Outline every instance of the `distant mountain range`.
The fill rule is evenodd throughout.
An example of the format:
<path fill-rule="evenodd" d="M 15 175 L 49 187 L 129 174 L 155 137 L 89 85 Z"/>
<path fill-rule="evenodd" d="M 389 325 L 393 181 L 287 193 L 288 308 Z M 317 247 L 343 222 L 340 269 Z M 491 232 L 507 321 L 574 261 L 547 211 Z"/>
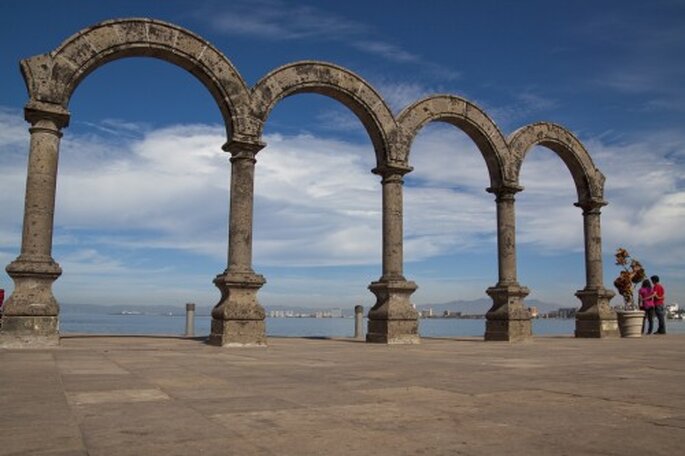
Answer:
<path fill-rule="evenodd" d="M 70 313 L 115 314 L 126 312 L 139 312 L 145 314 L 152 314 L 167 315 L 171 313 L 175 315 L 185 315 L 185 305 L 106 305 L 84 304 L 70 304 L 66 303 L 61 305 L 62 312 Z M 427 310 L 432 308 L 435 314 L 441 314 L 445 311 L 454 312 L 460 312 L 464 314 L 485 314 L 492 305 L 492 300 L 487 297 L 474 300 L 456 300 L 444 303 L 426 304 L 416 305 L 417 310 Z M 316 308 L 299 306 L 265 305 L 265 311 L 291 311 L 297 313 L 311 313 L 319 311 L 330 311 L 331 307 L 321 308 Z M 547 312 L 558 309 L 559 305 L 534 299 L 525 299 L 526 307 L 536 306 L 540 312 Z M 198 306 L 196 308 L 196 316 L 211 315 L 211 306 Z M 354 308 L 342 308 L 343 315 L 351 317 L 354 313 Z M 367 313 L 371 306 L 365 304 L 363 313 Z"/>

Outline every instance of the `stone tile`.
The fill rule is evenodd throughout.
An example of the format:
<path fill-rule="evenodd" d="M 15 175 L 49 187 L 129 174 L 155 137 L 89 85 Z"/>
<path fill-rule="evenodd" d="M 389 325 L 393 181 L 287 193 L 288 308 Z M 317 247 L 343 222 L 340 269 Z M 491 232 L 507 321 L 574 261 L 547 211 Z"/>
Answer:
<path fill-rule="evenodd" d="M 65 374 L 61 376 L 63 387 L 65 392 L 83 392 L 117 390 L 140 389 L 147 389 L 153 387 L 150 383 L 134 375 L 108 374 Z"/>
<path fill-rule="evenodd" d="M 285 400 L 281 398 L 267 395 L 254 396 L 220 397 L 212 399 L 192 399 L 178 402 L 206 416 L 211 417 L 225 413 L 237 413 L 267 411 L 275 411 L 291 409 L 302 408 L 302 405 L 292 401 Z"/>
<path fill-rule="evenodd" d="M 327 340 L 275 339 L 267 349 L 222 349 L 182 340 L 133 338 L 71 339 L 60 349 L 28 352 L 0 350 L 0 427 L 3 431 L 0 454 L 172 454 L 252 454 L 299 455 L 321 454 L 428 455 L 669 454 L 682 453 L 685 370 L 681 362 L 685 336 L 669 336 L 668 341 L 644 339 L 638 344 L 615 340 L 578 341 L 572 338 L 549 338 L 522 345 L 430 339 L 415 347 L 387 347 Z M 86 373 L 94 366 L 117 366 L 127 373 Z"/>
<path fill-rule="evenodd" d="M 84 360 L 66 360 L 58 361 L 57 365 L 61 373 L 67 375 L 90 375 L 94 374 L 105 375 L 127 375 L 130 373 L 116 364 L 106 360 L 98 359 L 88 359 Z"/>
<path fill-rule="evenodd" d="M 193 440 L 181 442 L 149 444 L 143 440 L 129 444 L 124 447 L 104 447 L 89 451 L 88 456 L 109 456 L 113 455 L 122 456 L 158 455 L 171 456 L 185 456 L 192 455 L 215 456 L 237 455 L 268 456 L 282 454 L 277 452 L 273 453 L 239 437 L 231 438 L 218 438 L 199 440 Z"/>
<path fill-rule="evenodd" d="M 180 406 L 173 401 L 161 401 L 102 403 L 77 406 L 76 412 L 83 438 L 89 451 L 101 451 L 108 449 L 114 454 L 116 449 L 132 447 L 136 445 L 147 445 L 151 446 L 176 444 L 183 445 L 189 442 L 208 440 L 221 436 L 227 438 L 239 438 L 239 435 L 213 423 L 191 409 Z"/>
<path fill-rule="evenodd" d="M 118 402 L 122 403 L 143 402 L 169 400 L 170 398 L 167 394 L 157 389 L 135 389 L 133 390 L 119 390 L 92 392 L 72 393 L 67 393 L 67 398 L 70 404 L 75 406 L 108 403 L 114 403 Z"/>

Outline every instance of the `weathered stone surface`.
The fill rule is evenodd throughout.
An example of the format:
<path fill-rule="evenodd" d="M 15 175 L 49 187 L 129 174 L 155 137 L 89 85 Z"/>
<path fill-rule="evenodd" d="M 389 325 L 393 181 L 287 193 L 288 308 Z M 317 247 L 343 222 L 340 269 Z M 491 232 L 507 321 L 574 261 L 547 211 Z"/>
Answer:
<path fill-rule="evenodd" d="M 267 346 L 267 342 L 265 324 L 264 320 L 222 320 L 213 318 L 211 325 L 211 331 L 208 342 L 211 345 L 231 347 Z"/>
<path fill-rule="evenodd" d="M 486 289 L 487 294 L 493 299 L 493 305 L 486 315 L 486 323 L 485 340 L 492 341 L 501 341 L 518 342 L 530 340 L 532 336 L 532 324 L 530 311 L 524 307 L 524 298 L 529 294 L 529 290 L 516 284 L 500 285 Z"/>
<path fill-rule="evenodd" d="M 368 314 L 368 329 L 366 337 L 366 342 L 394 344 L 415 344 L 420 342 L 418 331 L 418 313 L 412 306 L 410 302 L 410 296 L 417 288 L 416 283 L 400 280 L 394 281 L 378 281 L 369 285 L 369 290 L 376 295 L 377 301 Z"/>
<path fill-rule="evenodd" d="M 231 347 L 238 346 L 266 346 L 266 338 L 265 321 L 266 315 L 264 310 L 257 300 L 257 292 L 266 281 L 262 276 L 252 273 L 235 273 L 227 272 L 216 277 L 214 283 L 221 291 L 221 299 L 212 311 L 211 333 L 208 343 L 214 345 Z"/>
<path fill-rule="evenodd" d="M 404 161 L 408 161 L 409 147 L 415 137 L 424 125 L 430 122 L 437 121 L 447 122 L 464 131 L 477 145 L 487 164 L 490 177 L 490 183 L 492 187 L 500 186 L 503 180 L 502 170 L 508 148 L 505 138 L 494 123 L 482 110 L 472 103 L 460 97 L 449 95 L 436 95 L 421 100 L 405 108 L 398 116 L 398 123 L 406 137 L 402 140 L 408 145 L 402 151 L 407 155 L 399 158 Z"/>
<path fill-rule="evenodd" d="M 517 182 L 523 161 L 527 153 L 533 146 L 540 145 L 544 146 L 555 152 L 564 162 L 570 171 L 576 186 L 579 201 L 594 199 L 602 199 L 603 177 L 596 168 L 589 154 L 580 141 L 568 130 L 561 126 L 545 122 L 531 124 L 519 129 L 510 135 L 508 140 L 510 151 L 509 159 L 512 160 L 510 167 L 514 168 L 516 175 L 512 176 Z M 601 182 L 596 182 L 599 178 Z"/>
<path fill-rule="evenodd" d="M 304 61 L 285 65 L 271 72 L 258 82 L 252 92 L 253 115 L 265 123 L 274 105 L 283 98 L 298 93 L 309 92 L 328 96 L 340 102 L 356 114 L 368 132 L 376 154 L 377 165 L 380 166 L 393 157 L 389 156 L 388 147 L 388 138 L 395 128 L 396 123 L 391 111 L 377 92 L 364 79 L 352 72 L 339 66 L 324 62 Z"/>
<path fill-rule="evenodd" d="M 586 259 L 586 288 L 577 294 L 583 304 L 578 321 L 577 337 L 602 337 L 613 334 L 611 313 L 607 311 L 611 293 L 603 288 L 599 207 L 603 206 L 604 176 L 595 166 L 585 148 L 571 132 L 559 125 L 543 122 L 527 125 L 505 138 L 485 112 L 470 101 L 451 95 L 433 95 L 409 105 L 396 118 L 378 92 L 356 73 L 330 63 L 311 61 L 291 63 L 271 71 L 250 91 L 239 73 L 221 52 L 204 39 L 181 27 L 154 19 L 134 18 L 106 21 L 83 30 L 65 40 L 56 50 L 21 61 L 21 68 L 30 96 L 24 115 L 32 125 L 21 254 L 7 269 L 16 287 L 6 306 L 6 316 L 25 319 L 11 322 L 1 331 L 6 335 L 23 333 L 33 327 L 35 337 L 57 337 L 56 321 L 59 309 L 50 287 L 62 271 L 51 256 L 55 189 L 61 130 L 69 124 L 68 103 L 77 85 L 91 72 L 110 61 L 128 56 L 145 56 L 159 58 L 184 68 L 200 80 L 213 96 L 223 115 L 228 137 L 223 149 L 231 153 L 231 193 L 227 271 L 215 281 L 223 296 L 213 311 L 212 342 L 221 345 L 261 345 L 265 340 L 263 324 L 264 313 L 255 296 L 265 279 L 252 270 L 252 226 L 256 154 L 264 147 L 263 128 L 273 107 L 285 97 L 304 92 L 320 93 L 341 102 L 355 114 L 366 129 L 373 144 L 377 167 L 372 171 L 382 177 L 383 207 L 383 261 L 381 279 L 368 286 L 378 300 L 369 313 L 369 341 L 389 343 L 412 343 L 418 341 L 418 320 L 409 298 L 417 286 L 403 276 L 403 175 L 411 171 L 409 153 L 414 137 L 425 124 L 435 121 L 447 122 L 462 130 L 474 141 L 486 162 L 490 179 L 490 191 L 497 195 L 498 283 L 487 291 L 493 300 L 486 331 L 487 340 L 523 340 L 530 337 L 530 320 L 521 302 L 528 291 L 517 282 L 514 194 L 523 189 L 518 185 L 521 166 L 529 149 L 542 144 L 558 155 L 570 170 L 578 195 L 578 204 L 583 210 Z M 43 325 L 31 317 L 47 318 Z"/>
<path fill-rule="evenodd" d="M 178 65 L 195 75 L 207 88 L 215 99 L 227 125 L 227 132 L 236 131 L 235 120 L 237 116 L 249 114 L 250 98 L 249 90 L 241 76 L 224 55 L 209 43 L 191 32 L 175 25 L 158 20 L 134 18 L 107 21 L 85 29 L 64 41 L 55 51 L 22 61 L 21 65 L 31 99 L 53 103 L 67 107 L 74 90 L 83 78 L 100 66 L 115 59 L 133 56 L 153 56 Z"/>
<path fill-rule="evenodd" d="M 618 337 L 619 333 L 616 312 L 610 307 L 609 303 L 615 293 L 609 290 L 602 288 L 596 289 L 587 289 L 578 291 L 575 295 L 580 299 L 582 304 L 580 310 L 576 312 L 576 325 L 575 336 L 579 338 L 593 338 Z"/>

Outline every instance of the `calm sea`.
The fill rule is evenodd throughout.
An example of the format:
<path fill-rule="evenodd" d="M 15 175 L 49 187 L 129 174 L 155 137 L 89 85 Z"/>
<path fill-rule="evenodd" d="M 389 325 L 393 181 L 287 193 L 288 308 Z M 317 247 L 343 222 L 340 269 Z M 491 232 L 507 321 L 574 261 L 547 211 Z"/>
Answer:
<path fill-rule="evenodd" d="M 121 334 L 180 335 L 185 332 L 185 315 L 110 315 L 63 312 L 60 316 L 60 333 Z M 274 336 L 309 337 L 352 337 L 354 333 L 354 318 L 266 318 L 267 335 Z M 453 319 L 422 319 L 420 323 L 420 335 L 427 337 L 483 336 L 485 328 L 485 320 Z M 535 319 L 533 323 L 533 333 L 537 335 L 573 335 L 575 324 L 574 319 Z M 195 316 L 195 335 L 209 335 L 211 316 Z M 685 323 L 681 321 L 667 321 L 667 328 L 669 332 L 685 333 Z M 363 327 L 366 331 L 366 320 Z"/>

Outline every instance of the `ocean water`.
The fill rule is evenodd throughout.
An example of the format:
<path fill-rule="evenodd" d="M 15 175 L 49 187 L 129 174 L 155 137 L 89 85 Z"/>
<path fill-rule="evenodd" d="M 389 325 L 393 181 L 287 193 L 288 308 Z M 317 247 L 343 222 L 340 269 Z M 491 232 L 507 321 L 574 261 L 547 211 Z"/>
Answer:
<path fill-rule="evenodd" d="M 114 315 L 64 312 L 60 316 L 60 332 L 64 334 L 75 333 L 100 334 L 165 335 L 182 335 L 185 331 L 185 315 Z M 304 337 L 354 337 L 354 318 L 266 318 L 267 336 Z M 485 320 L 457 319 L 424 319 L 420 321 L 419 333 L 425 337 L 444 337 L 483 336 L 485 329 Z M 535 319 L 533 323 L 533 334 L 538 335 L 574 335 L 575 319 Z M 195 336 L 209 335 L 211 316 L 195 316 Z M 667 328 L 669 332 L 685 333 L 685 323 L 681 321 L 667 321 Z M 366 320 L 362 326 L 366 330 Z"/>

